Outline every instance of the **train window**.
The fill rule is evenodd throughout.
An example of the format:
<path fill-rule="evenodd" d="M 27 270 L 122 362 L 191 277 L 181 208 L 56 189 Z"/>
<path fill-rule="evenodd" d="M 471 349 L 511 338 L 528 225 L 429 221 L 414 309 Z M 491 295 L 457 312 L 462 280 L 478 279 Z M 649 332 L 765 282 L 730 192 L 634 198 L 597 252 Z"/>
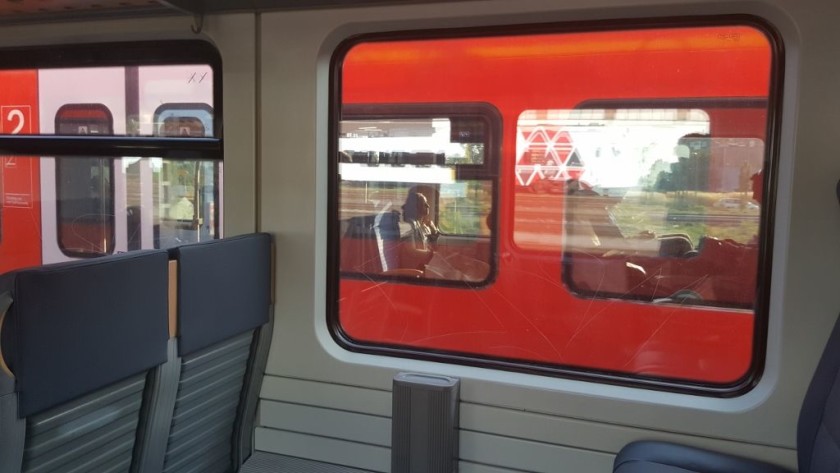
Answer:
<path fill-rule="evenodd" d="M 342 226 L 341 251 L 341 270 L 347 275 L 368 278 L 406 277 L 416 282 L 444 282 L 480 284 L 491 276 L 491 235 L 488 219 L 491 212 L 494 181 L 491 161 L 489 155 L 492 113 L 470 116 L 459 106 L 459 116 L 419 112 L 410 118 L 364 118 L 365 114 L 378 108 L 353 107 L 346 110 L 340 125 L 338 167 L 341 193 L 339 203 Z"/>
<path fill-rule="evenodd" d="M 152 163 L 154 196 L 154 248 L 166 248 L 211 239 L 219 234 L 219 220 L 218 216 L 221 163 L 208 161 L 155 159 Z M 192 137 L 203 137 L 213 134 L 213 110 L 209 105 L 201 103 L 168 103 L 159 106 L 154 113 L 155 134 L 159 136 Z"/>
<path fill-rule="evenodd" d="M 601 23 L 588 32 L 541 25 L 527 30 L 459 31 L 434 37 L 421 32 L 375 35 L 348 40 L 335 54 L 334 69 L 329 294 L 331 331 L 338 342 L 350 350 L 459 363 L 713 395 L 734 395 L 748 390 L 762 369 L 771 240 L 767 228 L 773 211 L 764 195 L 771 187 L 779 79 L 780 43 L 766 24 L 740 19 L 679 26 L 608 29 Z M 429 253 L 409 270 L 389 275 L 400 245 L 417 240 L 408 231 L 419 214 L 453 242 L 423 241 Z M 460 114 L 434 112 L 448 103 L 450 111 L 471 107 L 490 108 L 498 121 L 451 120 Z M 430 266 L 437 253 L 459 271 L 447 275 Z M 448 258 L 450 248 L 460 248 L 481 265 Z"/>
<path fill-rule="evenodd" d="M 56 176 L 57 231 L 59 248 L 68 256 L 83 257 L 98 256 L 112 253 L 114 249 L 114 236 L 113 179 L 113 169 L 112 160 L 105 158 L 77 157 L 73 159 L 59 160 L 55 164 Z M 113 119 L 108 108 L 101 104 L 69 104 L 63 106 L 57 111 L 55 119 L 55 129 L 58 134 L 71 135 L 112 135 Z"/>
<path fill-rule="evenodd" d="M 618 298 L 750 309 L 755 295 L 761 199 L 754 192 L 755 179 L 764 165 L 765 150 L 762 130 L 740 130 L 725 116 L 755 114 L 757 124 L 766 121 L 766 103 L 733 99 L 725 102 L 694 100 L 693 105 L 707 108 L 626 108 L 523 111 L 518 120 L 517 186 L 530 192 L 521 192 L 515 204 L 515 241 L 521 249 L 546 249 L 564 252 L 564 279 L 570 291 L 582 297 Z M 535 227 L 529 215 L 536 203 L 564 208 L 550 223 Z M 720 260 L 738 261 L 720 267 Z"/>
<path fill-rule="evenodd" d="M 123 43 L 0 50 L 0 146 L 9 154 L 2 159 L 2 212 L 0 252 L 0 272 L 22 267 L 146 248 L 163 248 L 221 237 L 223 212 L 221 206 L 222 147 L 219 124 L 221 91 L 219 87 L 220 59 L 216 49 L 202 41 L 164 41 L 145 43 Z"/>

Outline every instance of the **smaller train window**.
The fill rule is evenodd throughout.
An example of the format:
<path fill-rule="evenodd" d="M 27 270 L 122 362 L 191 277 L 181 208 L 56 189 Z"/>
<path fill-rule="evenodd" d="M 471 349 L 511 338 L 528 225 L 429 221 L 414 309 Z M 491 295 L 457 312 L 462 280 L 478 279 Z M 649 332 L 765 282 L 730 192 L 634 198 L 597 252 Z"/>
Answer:
<path fill-rule="evenodd" d="M 760 21 L 738 17 L 633 28 L 625 23 L 611 31 L 606 24 L 517 28 L 379 34 L 353 38 L 340 46 L 334 57 L 331 149 L 328 294 L 330 328 L 337 343 L 350 350 L 718 396 L 734 396 L 751 388 L 763 367 L 772 248 L 770 225 L 778 121 L 781 45 L 772 28 Z"/>
<path fill-rule="evenodd" d="M 692 100 L 692 108 L 678 108 L 675 101 L 650 101 L 635 108 L 596 108 L 597 102 L 573 110 L 530 110 L 522 113 L 517 122 L 517 187 L 556 202 L 562 209 L 552 223 L 535 232 L 514 232 L 516 244 L 522 249 L 563 251 L 563 277 L 569 290 L 580 297 L 615 298 L 661 303 L 672 303 L 750 309 L 755 296 L 761 198 L 758 193 L 765 152 L 763 129 L 743 130 L 746 120 L 735 123 L 726 117 L 753 115 L 752 123 L 765 122 L 766 102 L 731 98 L 726 100 Z M 522 216 L 515 225 L 525 227 L 530 208 L 524 199 L 514 210 Z M 720 265 L 722 259 L 735 264 Z"/>
<path fill-rule="evenodd" d="M 113 160 L 108 158 L 84 157 L 56 160 L 56 194 L 58 246 L 65 255 L 76 257 L 89 257 L 109 254 L 114 251 L 114 217 Z M 110 110 L 102 104 L 67 104 L 58 109 L 55 118 L 55 129 L 57 134 L 68 135 L 92 135 L 107 136 L 113 134 L 113 120 Z"/>
<path fill-rule="evenodd" d="M 485 107 L 461 106 L 457 115 L 444 112 L 456 107 L 444 104 L 420 109 L 402 106 L 391 110 L 392 117 L 387 117 L 387 108 L 357 106 L 346 109 L 340 127 L 337 163 L 341 194 L 339 201 L 341 225 L 340 270 L 349 277 L 376 278 L 398 277 L 419 282 L 481 284 L 489 280 L 492 273 L 491 218 L 495 180 L 491 146 L 495 114 Z"/>
<path fill-rule="evenodd" d="M 220 232 L 219 224 L 221 163 L 209 161 L 153 159 L 152 165 L 153 179 L 154 248 L 165 248 L 212 239 Z M 159 136 L 186 137 L 203 137 L 213 135 L 213 110 L 209 105 L 202 103 L 168 103 L 159 106 L 154 113 L 155 134 Z"/>

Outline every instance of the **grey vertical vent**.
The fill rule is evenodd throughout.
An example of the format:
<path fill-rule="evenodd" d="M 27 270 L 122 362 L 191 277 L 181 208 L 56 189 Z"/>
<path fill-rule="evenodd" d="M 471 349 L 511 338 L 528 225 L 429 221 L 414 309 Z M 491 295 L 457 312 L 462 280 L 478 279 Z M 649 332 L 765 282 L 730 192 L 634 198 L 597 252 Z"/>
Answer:
<path fill-rule="evenodd" d="M 458 460 L 459 379 L 449 377 L 408 373 L 400 373 L 394 378 L 393 385 L 391 473 L 450 473 L 457 472 Z"/>

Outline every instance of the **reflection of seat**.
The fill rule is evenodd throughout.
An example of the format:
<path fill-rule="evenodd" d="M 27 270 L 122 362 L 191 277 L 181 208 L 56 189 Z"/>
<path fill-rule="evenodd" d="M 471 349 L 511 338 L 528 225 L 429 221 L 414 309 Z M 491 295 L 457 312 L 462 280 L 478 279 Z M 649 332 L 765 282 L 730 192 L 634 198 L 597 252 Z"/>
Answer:
<path fill-rule="evenodd" d="M 380 273 L 405 276 L 418 277 L 422 275 L 422 271 L 411 269 L 400 268 L 400 213 L 395 210 L 386 210 L 374 215 L 370 215 L 348 218 L 346 229 L 341 240 L 340 257 L 340 267 L 342 271 L 346 271 L 366 273 Z"/>
<path fill-rule="evenodd" d="M 346 230 L 341 240 L 340 255 L 340 267 L 342 271 L 369 273 L 381 272 L 381 264 L 377 249 L 373 227 L 375 215 L 362 216 L 354 217 L 347 220 Z"/>
<path fill-rule="evenodd" d="M 399 212 L 393 210 L 380 212 L 374 219 L 373 230 L 375 237 L 378 254 L 382 271 L 385 272 L 399 268 L 399 255 L 400 233 L 399 221 L 400 217 Z"/>
<path fill-rule="evenodd" d="M 696 255 L 690 237 L 686 234 L 667 234 L 663 235 L 659 235 L 656 237 L 659 242 L 659 256 L 664 257 L 684 257 Z"/>

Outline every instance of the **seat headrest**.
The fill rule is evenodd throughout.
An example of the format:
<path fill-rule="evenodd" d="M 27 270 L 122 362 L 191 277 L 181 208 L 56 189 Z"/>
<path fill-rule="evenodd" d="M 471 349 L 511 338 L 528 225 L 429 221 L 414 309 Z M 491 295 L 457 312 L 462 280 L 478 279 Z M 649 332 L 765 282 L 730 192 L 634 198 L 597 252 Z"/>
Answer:
<path fill-rule="evenodd" d="M 268 322 L 271 293 L 271 236 L 266 233 L 258 233 L 178 247 L 170 250 L 170 254 L 178 260 L 178 320 L 179 354 L 183 356 L 263 325 Z"/>
<path fill-rule="evenodd" d="M 167 342 L 168 257 L 166 251 L 142 251 L 16 271 L 3 276 L 0 291 L 10 293 L 13 301 L 2 328 L 2 353 L 15 378 L 19 401 L 19 417 L 25 417 L 58 405 L 159 365 L 166 360 Z"/>

